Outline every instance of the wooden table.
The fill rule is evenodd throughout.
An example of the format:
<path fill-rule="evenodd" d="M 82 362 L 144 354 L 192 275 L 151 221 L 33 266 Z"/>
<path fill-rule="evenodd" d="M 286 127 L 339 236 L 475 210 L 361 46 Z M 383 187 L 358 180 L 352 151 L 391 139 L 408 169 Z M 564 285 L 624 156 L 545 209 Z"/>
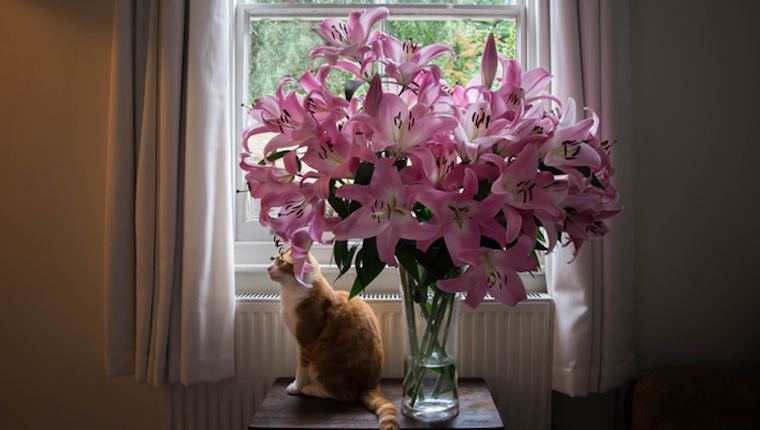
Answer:
<path fill-rule="evenodd" d="M 360 404 L 344 403 L 328 399 L 288 395 L 285 390 L 293 378 L 279 378 L 275 382 L 250 423 L 250 429 L 378 429 L 377 417 Z M 459 414 L 452 420 L 439 423 L 426 423 L 406 418 L 400 411 L 401 397 L 401 379 L 383 379 L 381 386 L 384 396 L 399 408 L 401 429 L 437 428 L 470 429 L 503 429 L 504 427 L 487 386 L 482 378 L 461 378 L 459 382 L 459 391 L 460 407 Z"/>

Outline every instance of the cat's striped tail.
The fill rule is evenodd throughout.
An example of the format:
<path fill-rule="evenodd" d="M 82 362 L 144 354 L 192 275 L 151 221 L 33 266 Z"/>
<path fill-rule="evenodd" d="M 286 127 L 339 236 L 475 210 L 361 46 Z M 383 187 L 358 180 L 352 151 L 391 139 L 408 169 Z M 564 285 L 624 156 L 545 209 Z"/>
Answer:
<path fill-rule="evenodd" d="M 380 430 L 399 430 L 399 415 L 396 406 L 384 397 L 379 389 L 372 389 L 359 396 L 359 401 L 378 416 Z"/>

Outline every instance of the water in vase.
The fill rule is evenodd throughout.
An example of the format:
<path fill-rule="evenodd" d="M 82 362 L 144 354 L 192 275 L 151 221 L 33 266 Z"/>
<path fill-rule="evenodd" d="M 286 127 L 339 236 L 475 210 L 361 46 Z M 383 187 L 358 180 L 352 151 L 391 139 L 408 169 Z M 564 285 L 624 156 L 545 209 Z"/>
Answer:
<path fill-rule="evenodd" d="M 455 363 L 443 364 L 438 363 L 432 364 L 426 364 L 415 363 L 411 357 L 407 357 L 404 364 L 405 383 L 404 384 L 405 390 L 402 401 L 402 412 L 409 417 L 422 421 L 432 422 L 448 420 L 457 415 L 458 409 L 457 372 Z"/>

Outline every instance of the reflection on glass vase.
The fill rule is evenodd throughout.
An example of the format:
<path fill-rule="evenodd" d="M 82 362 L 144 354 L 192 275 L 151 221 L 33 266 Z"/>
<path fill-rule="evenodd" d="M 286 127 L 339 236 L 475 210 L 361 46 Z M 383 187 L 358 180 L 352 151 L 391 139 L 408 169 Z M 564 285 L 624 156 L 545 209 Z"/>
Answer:
<path fill-rule="evenodd" d="M 405 352 L 402 411 L 405 416 L 421 421 L 432 422 L 448 420 L 456 416 L 459 410 L 456 354 L 458 347 L 458 341 L 460 294 L 443 292 L 436 287 L 435 282 L 425 282 L 424 270 L 420 265 L 416 274 L 410 272 L 399 264 L 398 271 L 405 326 Z M 463 268 L 451 273 L 447 278 L 459 277 L 463 272 Z"/>

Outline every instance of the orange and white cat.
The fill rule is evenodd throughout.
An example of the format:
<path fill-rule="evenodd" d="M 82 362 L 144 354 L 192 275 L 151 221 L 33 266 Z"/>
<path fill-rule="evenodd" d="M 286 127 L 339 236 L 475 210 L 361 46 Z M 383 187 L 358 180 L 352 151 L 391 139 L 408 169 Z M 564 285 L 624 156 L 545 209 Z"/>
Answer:
<path fill-rule="evenodd" d="M 309 254 L 307 262 L 315 268 L 304 274 L 304 281 L 313 285 L 311 289 L 302 285 L 295 279 L 291 256 L 287 252 L 277 258 L 268 268 L 269 277 L 280 285 L 282 302 L 281 316 L 284 322 L 296 339 L 300 350 L 300 359 L 295 379 L 286 390 L 291 395 L 301 394 L 350 402 L 360 402 L 377 415 L 380 430 L 395 430 L 399 428 L 399 415 L 396 407 L 381 394 L 380 385 L 383 363 L 383 350 L 378 321 L 370 307 L 359 296 L 347 301 L 348 292 L 334 290 L 322 276 L 317 261 Z"/>

